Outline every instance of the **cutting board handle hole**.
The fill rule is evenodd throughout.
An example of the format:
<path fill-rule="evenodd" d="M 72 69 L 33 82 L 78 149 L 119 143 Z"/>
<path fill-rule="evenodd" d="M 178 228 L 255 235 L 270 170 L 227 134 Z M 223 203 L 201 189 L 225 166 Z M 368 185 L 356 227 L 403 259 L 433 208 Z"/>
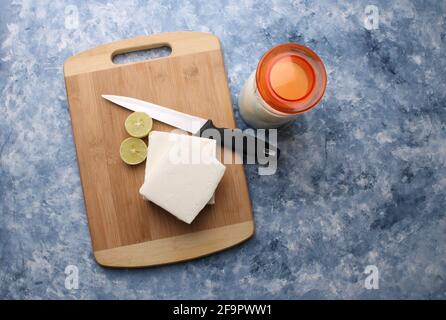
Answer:
<path fill-rule="evenodd" d="M 165 57 L 169 56 L 172 51 L 171 47 L 167 45 L 163 45 L 161 46 L 152 48 L 133 51 L 121 52 L 113 55 L 112 59 L 113 63 L 118 64 L 125 64 L 137 62 L 154 59 Z"/>

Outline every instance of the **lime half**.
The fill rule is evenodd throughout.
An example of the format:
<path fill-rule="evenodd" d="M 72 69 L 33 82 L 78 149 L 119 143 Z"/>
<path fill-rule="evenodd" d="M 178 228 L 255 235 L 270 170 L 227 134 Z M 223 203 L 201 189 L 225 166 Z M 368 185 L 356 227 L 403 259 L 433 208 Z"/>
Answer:
<path fill-rule="evenodd" d="M 125 122 L 125 126 L 126 130 L 130 136 L 138 138 L 142 138 L 147 136 L 152 128 L 152 124 L 153 122 L 151 117 L 147 114 L 143 112 L 134 112 L 128 116 Z"/>
<path fill-rule="evenodd" d="M 144 141 L 138 138 L 133 137 L 129 137 L 123 141 L 120 146 L 120 156 L 122 160 L 126 163 L 130 165 L 134 165 L 138 164 L 142 162 L 146 159 L 147 155 L 147 147 Z"/>

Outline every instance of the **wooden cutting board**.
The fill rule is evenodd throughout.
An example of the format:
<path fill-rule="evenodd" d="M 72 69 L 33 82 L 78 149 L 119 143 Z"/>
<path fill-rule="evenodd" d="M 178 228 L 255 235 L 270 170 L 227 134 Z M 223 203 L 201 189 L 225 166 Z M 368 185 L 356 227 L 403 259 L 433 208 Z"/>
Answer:
<path fill-rule="evenodd" d="M 145 165 L 129 166 L 120 161 L 119 147 L 122 140 L 128 137 L 123 124 L 130 112 L 101 98 L 101 94 L 124 95 L 152 102 L 194 115 L 213 120 L 215 124 L 221 127 L 235 128 L 235 124 L 219 40 L 211 34 L 194 32 L 177 32 L 146 36 L 110 43 L 78 54 L 66 60 L 64 66 L 64 74 L 75 143 L 94 255 L 100 265 L 114 267 L 142 267 L 177 262 L 202 256 L 228 248 L 249 238 L 255 232 L 250 200 L 243 165 L 228 165 L 225 174 L 216 191 L 216 204 L 206 206 L 191 225 L 182 222 L 152 203 L 143 200 L 138 191 L 143 182 Z M 170 46 L 172 50 L 170 56 L 126 64 L 114 64 L 111 58 L 121 53 L 164 46 Z M 154 121 L 153 130 L 172 131 L 170 126 Z"/>

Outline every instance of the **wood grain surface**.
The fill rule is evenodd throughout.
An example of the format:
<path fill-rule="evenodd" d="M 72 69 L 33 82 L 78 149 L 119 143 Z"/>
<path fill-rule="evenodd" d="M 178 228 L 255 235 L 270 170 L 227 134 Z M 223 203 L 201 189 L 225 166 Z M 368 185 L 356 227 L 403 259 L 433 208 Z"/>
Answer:
<path fill-rule="evenodd" d="M 140 37 L 100 46 L 69 58 L 64 65 L 64 73 L 74 137 L 93 248 L 97 262 L 105 266 L 120 267 L 138 267 L 171 263 L 198 257 L 228 248 L 250 237 L 254 231 L 252 211 L 243 165 L 229 164 L 222 180 L 216 191 L 216 203 L 205 208 L 191 225 L 182 222 L 152 203 L 143 200 L 138 191 L 144 179 L 144 164 L 129 167 L 120 160 L 119 149 L 121 141 L 127 137 L 123 123 L 130 112 L 103 99 L 100 94 L 123 95 L 145 100 L 208 119 L 212 119 L 217 126 L 234 128 L 235 124 L 219 40 L 209 33 L 177 32 Z M 120 53 L 156 47 L 169 45 L 173 51 L 166 57 L 121 65 L 112 63 L 113 56 Z M 154 130 L 173 130 L 170 126 L 154 121 Z"/>

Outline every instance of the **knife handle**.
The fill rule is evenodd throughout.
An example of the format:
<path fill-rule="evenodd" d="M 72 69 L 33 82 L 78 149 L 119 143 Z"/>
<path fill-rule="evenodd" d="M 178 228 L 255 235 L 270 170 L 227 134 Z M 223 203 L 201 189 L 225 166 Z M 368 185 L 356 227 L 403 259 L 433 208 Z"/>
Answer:
<path fill-rule="evenodd" d="M 202 127 L 197 134 L 201 137 L 212 138 L 219 141 L 221 146 L 224 146 L 229 148 L 243 157 L 244 163 L 260 163 L 264 160 L 273 158 L 278 159 L 280 155 L 280 149 L 276 146 L 270 143 L 268 138 L 259 137 L 256 135 L 252 135 L 245 133 L 240 129 L 219 128 L 213 124 L 212 120 L 208 120 Z"/>

